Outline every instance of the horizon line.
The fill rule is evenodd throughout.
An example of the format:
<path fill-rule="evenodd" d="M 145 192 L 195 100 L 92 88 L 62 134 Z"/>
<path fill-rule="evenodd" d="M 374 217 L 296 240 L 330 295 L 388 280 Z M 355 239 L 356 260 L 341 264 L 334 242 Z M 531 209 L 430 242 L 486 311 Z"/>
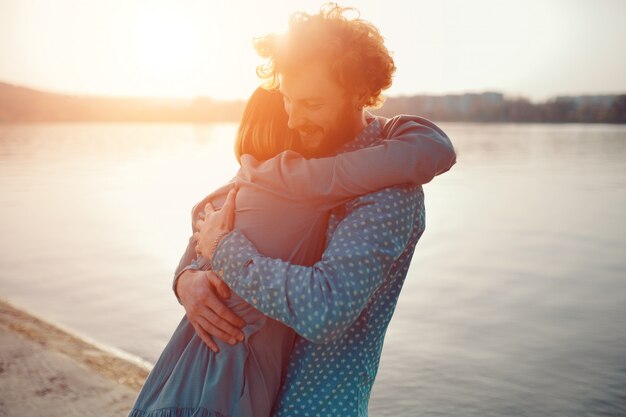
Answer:
<path fill-rule="evenodd" d="M 209 99 L 217 101 L 230 102 L 245 102 L 247 98 L 218 98 L 208 95 L 178 96 L 126 95 L 113 95 L 97 93 L 85 93 L 65 91 L 37 87 L 32 85 L 18 84 L 8 81 L 0 80 L 0 84 L 8 85 L 16 88 L 20 88 L 42 93 L 83 98 L 100 99 L 145 100 L 169 100 L 192 101 L 198 99 Z M 533 103 L 539 103 L 544 102 L 561 97 L 584 97 L 613 96 L 626 95 L 626 92 L 600 93 L 584 93 L 578 94 L 572 93 L 549 96 L 542 100 L 533 100 L 528 96 L 521 94 L 510 94 L 503 91 L 492 89 L 485 89 L 483 90 L 466 90 L 462 92 L 430 93 L 406 93 L 391 95 L 382 94 L 386 98 L 407 98 L 419 96 L 444 97 L 447 96 L 460 96 L 474 94 L 480 95 L 485 94 L 500 94 L 505 98 L 525 99 Z"/>

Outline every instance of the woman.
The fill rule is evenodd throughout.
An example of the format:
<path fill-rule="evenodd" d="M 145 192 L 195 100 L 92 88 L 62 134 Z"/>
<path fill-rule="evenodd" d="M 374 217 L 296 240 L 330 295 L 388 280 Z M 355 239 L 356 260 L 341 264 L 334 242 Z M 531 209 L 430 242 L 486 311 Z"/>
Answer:
<path fill-rule="evenodd" d="M 237 136 L 236 152 L 241 168 L 233 180 L 207 197 L 193 209 L 192 226 L 207 203 L 220 208 L 229 191 L 237 184 L 235 227 L 243 232 L 265 255 L 303 265 L 313 265 L 322 255 L 328 210 L 358 196 L 392 185 L 411 182 L 414 176 L 412 166 L 416 159 L 410 142 L 387 140 L 384 144 L 327 158 L 305 160 L 298 153 L 298 138 L 287 127 L 287 118 L 280 93 L 258 88 L 248 101 Z M 232 346 L 218 341 L 221 352 L 215 353 L 204 344 L 184 316 L 144 385 L 128 417 L 225 417 L 269 416 L 281 382 L 295 335 L 290 328 L 262 314 L 233 292 L 225 304 L 246 321 L 243 342 Z M 195 268 L 205 269 L 209 264 L 201 258 L 194 261 Z"/>

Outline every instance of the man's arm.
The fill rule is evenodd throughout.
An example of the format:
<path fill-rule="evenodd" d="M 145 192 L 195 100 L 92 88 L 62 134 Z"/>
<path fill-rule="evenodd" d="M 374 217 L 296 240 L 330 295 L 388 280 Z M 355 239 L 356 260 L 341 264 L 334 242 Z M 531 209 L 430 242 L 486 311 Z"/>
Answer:
<path fill-rule="evenodd" d="M 347 204 L 347 214 L 337 227 L 320 261 L 309 267 L 290 264 L 281 260 L 264 257 L 241 232 L 234 230 L 221 241 L 212 259 L 213 268 L 233 290 L 262 312 L 290 326 L 300 335 L 314 342 L 323 343 L 338 337 L 355 321 L 366 306 L 372 295 L 381 285 L 388 270 L 404 249 L 413 231 L 415 216 L 423 214 L 423 193 L 420 186 L 397 186 L 360 197 Z"/>

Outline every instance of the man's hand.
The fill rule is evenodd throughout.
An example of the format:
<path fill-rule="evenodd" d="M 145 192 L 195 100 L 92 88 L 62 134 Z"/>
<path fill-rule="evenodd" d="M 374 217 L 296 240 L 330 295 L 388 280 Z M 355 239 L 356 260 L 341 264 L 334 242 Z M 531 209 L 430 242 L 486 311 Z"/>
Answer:
<path fill-rule="evenodd" d="M 235 199 L 237 190 L 234 187 L 228 194 L 225 202 L 220 210 L 215 210 L 211 203 L 207 203 L 204 209 L 204 214 L 195 224 L 197 232 L 195 232 L 193 236 L 196 243 L 196 253 L 200 254 L 210 261 L 215 250 L 221 238 L 233 229 L 235 214 Z"/>
<path fill-rule="evenodd" d="M 221 300 L 230 297 L 230 289 L 213 271 L 186 270 L 179 278 L 177 285 L 177 292 L 185 309 L 187 318 L 194 328 L 198 335 L 210 349 L 217 353 L 219 349 L 211 336 L 214 336 L 232 345 L 243 340 L 244 336 L 240 329 L 245 325 L 245 321 L 233 313 Z"/>

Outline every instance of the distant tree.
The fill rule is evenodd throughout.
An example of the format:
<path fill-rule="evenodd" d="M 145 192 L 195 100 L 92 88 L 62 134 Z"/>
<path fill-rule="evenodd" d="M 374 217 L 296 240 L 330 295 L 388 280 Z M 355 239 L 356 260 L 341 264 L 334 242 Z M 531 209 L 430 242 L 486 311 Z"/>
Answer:
<path fill-rule="evenodd" d="M 610 123 L 626 123 L 626 94 L 617 96 L 608 112 L 607 111 L 606 121 Z"/>
<path fill-rule="evenodd" d="M 150 122 L 180 122 L 203 123 L 218 121 L 236 122 L 240 119 L 245 103 L 241 101 L 225 101 L 202 97 L 191 100 L 173 100 L 131 99 L 96 97 L 83 97 L 48 93 L 11 85 L 0 83 L 0 122 L 75 121 L 93 121 L 114 122 L 127 121 Z M 381 109 L 372 110 L 376 114 L 389 117 L 399 114 L 415 114 L 437 121 L 487 122 L 614 123 L 626 123 L 626 95 L 583 96 L 577 97 L 558 97 L 537 105 L 522 97 L 505 98 L 501 93 L 486 92 L 436 96 L 420 95 L 388 98 Z"/>

